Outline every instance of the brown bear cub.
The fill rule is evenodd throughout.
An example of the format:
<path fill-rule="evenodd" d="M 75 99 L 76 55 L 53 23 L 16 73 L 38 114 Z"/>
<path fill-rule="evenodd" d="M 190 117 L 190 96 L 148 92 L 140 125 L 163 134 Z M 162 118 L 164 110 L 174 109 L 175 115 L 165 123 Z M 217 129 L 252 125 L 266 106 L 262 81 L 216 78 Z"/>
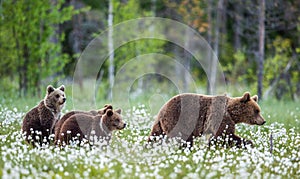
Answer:
<path fill-rule="evenodd" d="M 64 106 L 66 99 L 64 91 L 65 91 L 65 87 L 63 85 L 56 89 L 52 86 L 50 84 L 47 88 L 46 96 L 38 105 L 30 110 L 25 116 L 23 120 L 22 127 L 22 132 L 24 135 L 27 142 L 34 145 L 38 144 L 40 145 L 45 142 L 50 142 L 49 136 L 51 135 L 55 124 L 57 120 L 59 120 L 61 113 L 61 111 Z"/>
<path fill-rule="evenodd" d="M 216 142 L 226 145 L 232 146 L 243 147 L 248 144 L 253 146 L 252 140 L 241 139 L 239 136 L 235 135 L 235 124 L 241 123 L 245 123 L 253 125 L 262 125 L 266 122 L 260 113 L 260 108 L 258 104 L 258 98 L 256 95 L 251 98 L 250 93 L 246 92 L 242 97 L 237 97 L 233 98 L 225 96 L 209 96 L 197 94 L 181 94 L 172 98 L 161 108 L 152 128 L 148 141 L 151 142 L 155 141 L 159 138 L 167 135 L 167 137 L 179 137 L 188 144 L 193 145 L 193 138 L 200 136 L 203 134 L 212 134 L 209 144 Z"/>
<path fill-rule="evenodd" d="M 110 140 L 112 131 L 116 130 L 120 130 L 124 129 L 126 125 L 123 121 L 121 115 L 121 110 L 119 109 L 115 111 L 111 109 L 107 109 L 103 115 L 99 114 L 95 116 L 81 113 L 73 115 L 66 120 L 62 125 L 59 134 L 59 141 L 56 143 L 63 145 L 73 143 L 78 144 L 85 139 L 92 144 L 96 142 L 101 142 L 102 145 L 107 145 Z"/>
<path fill-rule="evenodd" d="M 98 110 L 99 111 L 94 110 L 86 111 L 71 111 L 62 116 L 61 119 L 56 122 L 54 130 L 55 138 L 55 144 L 56 144 L 59 138 L 59 134 L 62 124 L 70 117 L 76 114 L 85 114 L 94 116 L 98 115 L 102 115 L 105 114 L 106 110 L 109 109 L 113 109 L 112 105 L 108 104 L 107 104 L 103 106 L 105 107 Z"/>

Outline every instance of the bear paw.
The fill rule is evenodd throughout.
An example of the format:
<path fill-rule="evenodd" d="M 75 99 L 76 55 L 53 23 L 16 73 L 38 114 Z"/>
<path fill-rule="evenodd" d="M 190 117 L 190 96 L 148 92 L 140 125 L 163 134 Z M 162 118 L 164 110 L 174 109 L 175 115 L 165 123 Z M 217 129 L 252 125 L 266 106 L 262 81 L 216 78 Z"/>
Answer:
<path fill-rule="evenodd" d="M 243 147 L 247 148 L 245 147 L 248 146 L 249 146 L 253 148 L 254 146 L 253 142 L 250 140 L 244 139 L 243 142 Z"/>

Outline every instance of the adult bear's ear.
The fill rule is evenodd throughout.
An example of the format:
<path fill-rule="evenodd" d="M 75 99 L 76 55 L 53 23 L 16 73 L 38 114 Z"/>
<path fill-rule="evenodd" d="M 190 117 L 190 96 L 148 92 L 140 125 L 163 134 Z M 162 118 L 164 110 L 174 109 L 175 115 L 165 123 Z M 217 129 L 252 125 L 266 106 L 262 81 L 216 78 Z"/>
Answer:
<path fill-rule="evenodd" d="M 118 109 L 114 112 L 116 112 L 120 114 L 121 114 L 122 109 L 121 111 L 121 109 Z"/>
<path fill-rule="evenodd" d="M 258 97 L 259 96 L 255 95 L 251 98 L 257 103 L 258 103 Z"/>
<path fill-rule="evenodd" d="M 52 85 L 48 85 L 47 88 L 47 94 L 50 94 L 51 93 L 55 90 L 53 86 Z"/>
<path fill-rule="evenodd" d="M 58 88 L 62 91 L 65 91 L 65 87 L 66 86 L 62 85 Z"/>
<path fill-rule="evenodd" d="M 249 102 L 251 97 L 249 92 L 245 92 L 240 101 L 244 103 L 248 102 L 248 100 Z"/>
<path fill-rule="evenodd" d="M 109 108 L 106 112 L 107 116 L 109 117 L 113 115 L 113 111 L 110 109 Z"/>

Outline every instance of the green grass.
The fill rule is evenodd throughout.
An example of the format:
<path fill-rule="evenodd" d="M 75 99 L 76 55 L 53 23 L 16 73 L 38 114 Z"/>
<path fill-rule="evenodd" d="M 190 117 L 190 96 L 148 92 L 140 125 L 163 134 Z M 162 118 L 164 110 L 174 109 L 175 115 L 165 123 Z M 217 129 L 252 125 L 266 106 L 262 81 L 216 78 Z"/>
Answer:
<path fill-rule="evenodd" d="M 268 101 L 264 101 L 260 104 L 262 109 L 262 113 L 268 123 L 278 122 L 284 124 L 285 128 L 297 127 L 299 130 L 300 122 L 300 104 L 299 102 L 291 101 L 284 101 L 270 100 L 266 100 Z"/>
<path fill-rule="evenodd" d="M 55 178 L 59 177 L 66 178 L 223 178 L 300 178 L 300 124 L 299 120 L 300 114 L 299 103 L 291 101 L 261 101 L 262 115 L 267 119 L 267 125 L 261 126 L 237 125 L 237 135 L 253 140 L 255 148 L 246 150 L 234 148 L 208 149 L 206 137 L 197 138 L 194 147 L 191 151 L 178 149 L 176 143 L 163 144 L 150 149 L 146 147 L 146 139 L 153 121 L 153 116 L 145 106 L 137 106 L 130 112 L 123 112 L 123 118 L 128 124 L 127 128 L 114 134 L 111 145 L 104 150 L 97 147 L 68 147 L 61 149 L 54 146 L 47 146 L 43 148 L 32 148 L 23 141 L 20 131 L 20 127 L 23 114 L 41 100 L 37 98 L 11 98 L 0 100 L 0 167 L 0 175 L 4 178 L 22 177 Z M 272 134 L 273 149 L 270 153 L 270 138 Z M 68 104 L 66 110 L 71 110 L 73 106 Z"/>

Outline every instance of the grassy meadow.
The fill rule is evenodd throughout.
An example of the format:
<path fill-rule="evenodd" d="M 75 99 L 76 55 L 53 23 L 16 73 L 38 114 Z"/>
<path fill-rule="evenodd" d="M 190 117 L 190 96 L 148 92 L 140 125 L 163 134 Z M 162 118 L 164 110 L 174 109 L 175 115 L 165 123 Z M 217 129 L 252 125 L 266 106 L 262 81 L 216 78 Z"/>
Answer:
<path fill-rule="evenodd" d="M 234 148 L 207 148 L 207 137 L 197 138 L 192 150 L 182 150 L 173 142 L 147 149 L 145 142 L 150 131 L 154 117 L 144 105 L 137 105 L 129 112 L 123 111 L 123 119 L 129 124 L 125 129 L 114 133 L 111 145 L 103 149 L 96 146 L 88 146 L 84 147 L 70 146 L 61 149 L 52 145 L 39 148 L 32 148 L 23 141 L 20 130 L 23 115 L 32 107 L 37 104 L 40 99 L 36 98 L 23 99 L 2 97 L 0 101 L 0 178 L 126 178 L 300 178 L 300 107 L 299 102 L 270 100 L 261 102 L 262 114 L 268 122 L 263 126 L 237 125 L 237 135 L 253 140 L 255 148 L 242 149 Z M 65 111 L 72 110 L 72 106 L 67 104 Z M 272 140 L 273 145 L 269 145 Z"/>

